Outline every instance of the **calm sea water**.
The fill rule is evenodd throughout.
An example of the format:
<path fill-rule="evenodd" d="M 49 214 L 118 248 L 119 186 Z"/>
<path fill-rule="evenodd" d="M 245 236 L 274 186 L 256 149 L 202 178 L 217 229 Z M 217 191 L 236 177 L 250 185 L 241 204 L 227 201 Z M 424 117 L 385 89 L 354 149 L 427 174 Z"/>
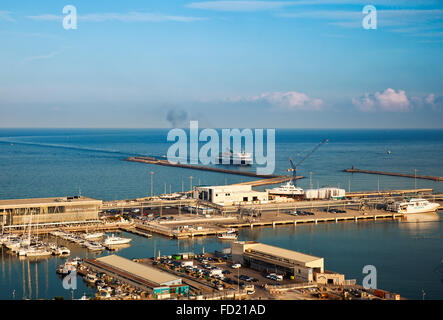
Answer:
<path fill-rule="evenodd" d="M 104 200 L 132 198 L 146 195 L 150 190 L 149 172 L 154 171 L 154 193 L 166 192 L 190 188 L 189 176 L 193 176 L 193 184 L 221 184 L 247 181 L 245 177 L 128 162 L 123 160 L 130 155 L 165 155 L 170 144 L 166 141 L 167 129 L 133 130 L 0 129 L 0 199 L 75 195 L 79 193 Z M 420 299 L 424 290 L 426 299 L 443 299 L 442 264 L 443 255 L 442 223 L 441 214 L 434 221 L 406 222 L 386 221 L 328 224 L 242 230 L 240 239 L 259 241 L 324 257 L 326 268 L 345 273 L 348 278 L 355 278 L 360 284 L 363 278 L 362 267 L 371 264 L 377 267 L 379 287 L 395 291 L 409 298 Z M 414 187 L 414 179 L 358 174 L 345 174 L 342 170 L 350 167 L 411 173 L 417 168 L 417 174 L 441 176 L 443 171 L 443 130 L 276 130 L 276 173 L 285 174 L 290 156 L 298 160 L 324 138 L 329 138 L 329 143 L 321 147 L 299 167 L 298 174 L 308 177 L 311 171 L 313 187 L 325 185 L 340 186 L 355 191 Z M 58 296 L 70 298 L 72 293 L 65 290 L 55 272 L 56 265 L 61 263 L 60 259 L 21 260 L 2 251 L 0 267 L 0 299 L 47 298 Z M 218 250 L 229 245 L 212 238 L 176 241 L 157 237 L 147 239 L 125 234 L 134 239 L 131 246 L 117 253 L 128 258 L 153 256 L 157 249 L 163 254 L 187 251 Z M 437 192 L 443 192 L 441 183 L 416 179 L 417 188 L 434 188 Z M 80 279 L 74 297 L 93 292 Z M 87 256 L 88 252 L 70 245 L 74 256 Z M 297 182 L 302 188 L 309 188 L 310 182 L 308 178 Z M 387 149 L 392 151 L 391 156 L 386 154 Z"/>

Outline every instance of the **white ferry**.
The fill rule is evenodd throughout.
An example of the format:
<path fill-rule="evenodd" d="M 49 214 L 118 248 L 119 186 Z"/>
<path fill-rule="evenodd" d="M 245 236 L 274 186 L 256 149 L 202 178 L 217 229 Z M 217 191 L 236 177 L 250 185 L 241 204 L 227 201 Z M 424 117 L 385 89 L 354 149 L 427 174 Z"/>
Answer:
<path fill-rule="evenodd" d="M 393 211 L 399 213 L 407 214 L 414 213 L 418 213 L 435 212 L 439 208 L 440 204 L 438 203 L 432 203 L 425 199 L 411 199 L 401 202 L 396 202 L 389 207 L 388 206 L 388 210 Z"/>
<path fill-rule="evenodd" d="M 301 188 L 296 186 L 290 181 L 284 184 L 283 184 L 278 187 L 270 189 L 266 189 L 270 195 L 271 194 L 277 195 L 296 196 L 301 196 L 304 194 L 304 190 Z"/>
<path fill-rule="evenodd" d="M 247 153 L 243 151 L 241 152 L 234 152 L 231 150 L 226 150 L 228 151 L 219 154 L 217 160 L 219 164 L 223 164 L 238 165 L 248 166 L 252 164 L 253 160 L 252 153 Z"/>

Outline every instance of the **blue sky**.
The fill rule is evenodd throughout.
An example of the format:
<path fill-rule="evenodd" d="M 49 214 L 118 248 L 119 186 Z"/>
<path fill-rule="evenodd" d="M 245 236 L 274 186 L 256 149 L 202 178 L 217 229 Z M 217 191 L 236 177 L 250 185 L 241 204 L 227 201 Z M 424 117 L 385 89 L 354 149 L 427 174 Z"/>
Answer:
<path fill-rule="evenodd" d="M 361 128 L 442 128 L 443 109 L 443 4 L 437 0 L 381 0 L 372 2 L 355 0 L 233 1 L 110 1 L 15 1 L 3 0 L 0 4 L 0 127 L 170 127 L 172 123 L 186 126 L 188 120 L 200 120 L 200 126 L 211 127 Z M 78 26 L 77 30 L 65 30 L 62 25 L 64 5 L 73 5 L 77 8 Z M 362 27 L 363 7 L 369 4 L 377 8 L 377 30 L 367 30 Z"/>

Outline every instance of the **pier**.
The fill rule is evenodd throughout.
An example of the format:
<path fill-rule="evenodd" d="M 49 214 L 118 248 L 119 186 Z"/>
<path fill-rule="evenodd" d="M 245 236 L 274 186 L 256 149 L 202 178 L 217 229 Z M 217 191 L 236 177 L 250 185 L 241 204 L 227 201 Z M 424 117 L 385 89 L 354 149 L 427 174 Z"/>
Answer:
<path fill-rule="evenodd" d="M 209 171 L 222 173 L 229 174 L 239 175 L 257 178 L 265 178 L 263 179 L 278 178 L 287 177 L 289 176 L 271 175 L 262 175 L 249 171 L 244 171 L 227 169 L 196 165 L 185 164 L 177 163 L 171 163 L 166 160 L 158 159 L 151 157 L 130 157 L 124 160 L 128 161 L 144 163 L 167 166 L 184 168 L 196 170 Z M 300 176 L 296 178 L 299 179 L 304 177 Z M 274 183 L 279 183 L 278 181 Z"/>
<path fill-rule="evenodd" d="M 320 217 L 316 216 L 308 218 L 296 217 L 298 218 L 275 220 L 264 221 L 244 222 L 229 224 L 224 225 L 230 228 L 244 228 L 265 227 L 270 226 L 274 227 L 277 225 L 293 225 L 310 223 L 317 224 L 323 222 L 334 222 L 334 223 L 346 221 L 352 221 L 367 220 L 388 219 L 392 219 L 401 218 L 405 215 L 397 213 L 381 212 L 377 212 L 375 213 L 339 215 L 332 215 Z"/>
<path fill-rule="evenodd" d="M 364 173 L 368 174 L 385 175 L 401 177 L 412 178 L 423 179 L 436 181 L 443 181 L 443 177 L 433 176 L 418 175 L 414 174 L 398 173 L 390 172 L 376 171 L 360 169 L 352 168 L 350 169 L 345 169 L 344 172 L 355 173 Z"/>

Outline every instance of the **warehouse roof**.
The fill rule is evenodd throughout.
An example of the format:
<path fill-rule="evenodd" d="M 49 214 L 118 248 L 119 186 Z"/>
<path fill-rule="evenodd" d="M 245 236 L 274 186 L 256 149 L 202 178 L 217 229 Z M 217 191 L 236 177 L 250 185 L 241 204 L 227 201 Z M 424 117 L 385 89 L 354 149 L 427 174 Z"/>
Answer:
<path fill-rule="evenodd" d="M 269 245 L 256 242 L 252 242 L 250 243 L 246 243 L 245 249 L 251 249 L 257 252 L 290 260 L 299 261 L 297 262 L 307 263 L 319 260 L 324 258 L 322 258 L 306 254 L 291 250 L 281 248 Z"/>
<path fill-rule="evenodd" d="M 128 259 L 115 255 L 110 255 L 95 259 L 98 261 L 106 264 L 112 267 L 134 275 L 141 278 L 159 285 L 162 285 L 169 282 L 174 281 L 181 280 L 179 278 L 167 273 L 140 263 L 134 262 Z"/>
<path fill-rule="evenodd" d="M 81 196 L 81 197 L 76 196 L 74 197 L 62 197 L 40 198 L 14 199 L 0 200 L 0 208 L 16 208 L 33 206 L 50 205 L 58 206 L 62 204 L 64 205 L 75 204 L 101 204 L 103 201 L 90 198 Z"/>

